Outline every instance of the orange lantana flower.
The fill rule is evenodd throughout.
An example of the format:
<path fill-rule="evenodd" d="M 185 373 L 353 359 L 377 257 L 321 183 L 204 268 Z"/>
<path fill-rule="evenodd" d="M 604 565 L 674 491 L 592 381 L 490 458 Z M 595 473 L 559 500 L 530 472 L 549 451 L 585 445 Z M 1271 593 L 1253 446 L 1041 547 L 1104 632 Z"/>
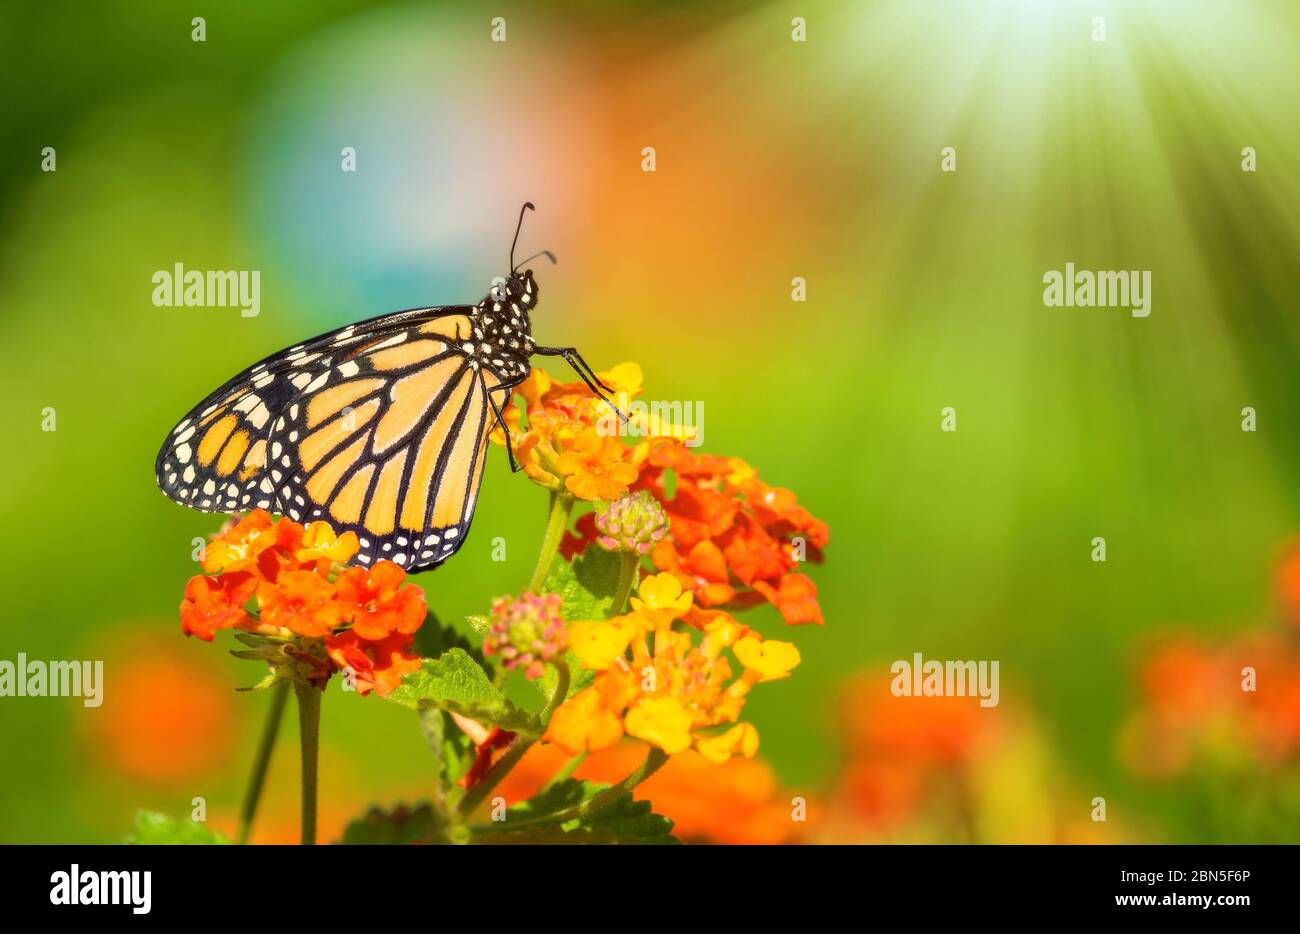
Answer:
<path fill-rule="evenodd" d="M 416 632 L 427 616 L 421 588 L 404 585 L 406 572 L 392 562 L 380 561 L 371 568 L 341 568 L 359 552 L 356 533 L 337 535 L 327 523 L 318 521 L 306 527 L 283 517 L 277 523 L 262 509 L 232 523 L 206 550 L 204 567 L 224 569 L 222 574 L 194 577 L 187 585 L 180 611 L 183 631 L 210 642 L 218 629 L 238 627 L 266 638 L 248 643 L 252 651 L 238 651 L 239 657 L 264 659 L 273 671 L 268 681 L 291 680 L 323 688 L 336 666 L 349 668 L 360 691 L 386 694 L 419 665 L 419 657 L 408 652 Z M 255 594 L 258 611 L 251 612 L 244 607 Z"/>
<path fill-rule="evenodd" d="M 566 489 L 577 498 L 585 500 L 614 500 L 621 496 L 638 477 L 637 468 L 625 460 L 629 450 L 616 438 L 598 435 L 593 428 L 577 433 L 568 448 L 556 458 L 556 470 L 564 479 Z"/>
<path fill-rule="evenodd" d="M 365 639 L 381 639 L 391 632 L 410 634 L 419 628 L 426 616 L 425 597 L 419 588 L 402 586 L 407 573 L 395 563 L 386 560 L 377 562 L 368 572 L 363 568 L 356 567 L 345 570 L 337 580 L 335 597 L 342 610 L 342 619 L 352 621 L 352 630 Z"/>
<path fill-rule="evenodd" d="M 252 621 L 244 607 L 257 588 L 258 580 L 254 575 L 246 572 L 237 572 L 214 578 L 199 575 L 191 578 L 186 585 L 180 611 L 183 633 L 211 642 L 217 630 L 243 626 Z"/>
<path fill-rule="evenodd" d="M 317 521 L 310 524 L 303 533 L 301 547 L 296 550 L 295 555 L 298 560 L 305 563 L 319 561 L 345 563 L 357 554 L 360 547 L 358 537 L 355 532 L 349 531 L 338 537 L 328 524 L 322 521 Z"/>
<path fill-rule="evenodd" d="M 202 564 L 204 570 L 209 573 L 243 571 L 255 568 L 259 557 L 263 551 L 275 545 L 277 536 L 270 514 L 264 510 L 258 509 L 244 517 L 226 531 L 219 535 L 204 548 Z"/>
<path fill-rule="evenodd" d="M 788 624 L 823 623 L 812 580 L 797 571 L 805 561 L 818 562 L 829 539 L 828 527 L 801 507 L 791 491 L 763 484 L 753 468 L 740 459 L 696 453 L 678 441 L 659 439 L 640 446 L 640 475 L 634 488 L 651 490 L 670 518 L 670 536 L 657 546 L 651 558 L 658 569 L 669 572 L 693 590 L 699 605 L 743 607 L 766 600 L 778 609 Z M 668 496 L 668 473 L 675 477 L 675 491 Z"/>
<path fill-rule="evenodd" d="M 401 633 L 394 633 L 378 640 L 365 640 L 351 629 L 338 634 L 326 637 L 325 644 L 330 659 L 339 669 L 350 673 L 351 684 L 363 695 L 374 691 L 383 697 L 400 685 L 404 676 L 420 668 L 421 660 L 419 656 L 408 651 L 412 645 L 413 636 Z"/>
<path fill-rule="evenodd" d="M 601 673 L 592 685 L 572 697 L 555 710 L 551 718 L 545 737 L 571 755 L 590 750 L 599 750 L 612 746 L 624 736 L 623 713 L 628 703 L 637 694 L 630 672 L 615 668 Z"/>
<path fill-rule="evenodd" d="M 513 398 L 505 413 L 515 454 L 530 479 L 553 491 L 564 490 L 581 500 L 616 499 L 637 479 L 634 451 L 599 426 L 613 416 L 610 406 L 583 383 L 556 383 L 542 370 L 534 369 L 527 380 L 516 389 L 517 397 L 523 400 L 527 415 L 527 429 L 522 427 L 523 415 Z M 614 391 L 617 398 L 629 398 L 640 392 L 641 370 L 634 364 L 623 364 L 597 376 Z M 498 429 L 491 435 L 495 443 L 504 444 L 504 434 Z"/>
<path fill-rule="evenodd" d="M 816 623 L 821 626 L 824 622 L 820 606 L 816 599 L 817 591 L 815 583 L 806 575 L 795 573 L 782 575 L 776 587 L 762 580 L 756 580 L 753 585 L 756 590 L 763 594 L 781 613 L 788 624 Z"/>
<path fill-rule="evenodd" d="M 280 573 L 275 584 L 263 583 L 258 588 L 257 594 L 263 622 L 268 625 L 288 629 L 301 637 L 324 637 L 342 622 L 344 608 L 335 599 L 335 586 L 313 571 L 286 571 Z"/>

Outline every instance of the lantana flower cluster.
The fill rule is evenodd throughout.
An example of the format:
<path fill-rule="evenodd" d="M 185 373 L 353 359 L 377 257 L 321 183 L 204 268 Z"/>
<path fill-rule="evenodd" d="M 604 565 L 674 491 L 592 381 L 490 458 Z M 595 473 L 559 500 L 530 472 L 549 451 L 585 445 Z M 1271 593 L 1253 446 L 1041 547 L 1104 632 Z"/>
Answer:
<path fill-rule="evenodd" d="M 610 619 L 574 620 L 562 637 L 558 631 L 547 642 L 562 642 L 595 680 L 554 709 L 543 739 L 573 755 L 610 748 L 626 736 L 642 740 L 669 756 L 693 748 L 713 763 L 756 754 L 758 731 L 739 717 L 753 685 L 786 677 L 799 661 L 799 652 L 791 643 L 767 640 L 729 612 L 766 602 L 776 606 L 788 624 L 824 622 L 813 582 L 798 570 L 803 561 L 820 561 L 829 537 L 827 527 L 799 505 L 792 492 L 767 485 L 744 460 L 697 453 L 685 443 L 691 433 L 678 425 L 636 425 L 634 442 L 624 443 L 614 410 L 584 382 L 558 383 L 536 369 L 517 391 L 506 413 L 513 449 L 529 477 L 557 496 L 593 504 L 566 534 L 559 552 L 569 561 L 593 547 L 620 553 L 632 576 L 629 589 L 645 574 L 629 610 L 618 597 Z M 493 654 L 524 653 L 531 674 L 540 673 L 536 652 L 507 638 L 499 602 L 485 648 Z M 624 402 L 641 393 L 642 370 L 629 362 L 596 377 Z"/>
<path fill-rule="evenodd" d="M 819 563 L 830 536 L 827 525 L 800 506 L 793 491 L 765 483 L 754 468 L 740 458 L 698 453 L 682 439 L 690 433 L 680 426 L 659 426 L 668 437 L 651 437 L 629 446 L 611 434 L 611 408 L 582 382 L 558 384 L 544 372 L 536 369 L 516 391 L 526 410 L 527 428 L 522 428 L 522 414 L 513 401 L 506 414 L 516 454 L 528 475 L 546 488 L 596 503 L 597 510 L 579 517 L 574 535 L 567 536 L 561 551 L 570 559 L 596 541 L 608 548 L 618 542 L 623 510 L 642 520 L 645 503 L 610 506 L 629 492 L 645 491 L 662 507 L 668 529 L 644 539 L 656 570 L 671 573 L 694 594 L 697 606 L 743 608 L 766 602 L 776 607 L 788 624 L 824 623 L 814 581 L 798 569 L 805 562 Z M 642 373 L 636 364 L 626 363 L 598 375 L 623 400 L 641 393 Z M 493 439 L 504 444 L 504 436 L 498 431 Z"/>
<path fill-rule="evenodd" d="M 698 453 L 673 439 L 649 442 L 636 487 L 647 489 L 662 502 L 671 523 L 671 536 L 656 547 L 651 557 L 657 569 L 671 573 L 693 591 L 700 606 L 748 606 L 765 601 L 776 607 L 788 624 L 824 623 L 813 580 L 797 570 L 803 561 L 820 562 L 829 538 L 828 526 L 799 505 L 793 492 L 762 482 L 756 470 L 740 458 Z M 668 495 L 668 474 L 676 481 L 672 497 Z"/>
<path fill-rule="evenodd" d="M 491 628 L 484 641 L 484 655 L 488 657 L 500 657 L 506 670 L 521 668 L 529 679 L 539 678 L 543 674 L 546 663 L 562 655 L 567 643 L 567 632 L 561 611 L 562 601 L 558 594 L 538 596 L 526 591 L 516 601 L 504 596 L 493 602 Z"/>
<path fill-rule="evenodd" d="M 202 566 L 206 573 L 189 579 L 179 611 L 184 633 L 211 642 L 218 630 L 233 629 L 262 636 L 279 651 L 262 654 L 273 669 L 272 678 L 298 678 L 322 688 L 334 670 L 347 672 L 357 692 L 387 694 L 399 684 L 403 676 L 419 667 L 419 656 L 411 652 L 414 635 L 426 618 L 425 596 L 419 587 L 404 584 L 405 570 L 389 561 L 378 561 L 370 569 L 345 566 L 360 550 L 355 532 L 337 536 L 326 522 L 314 522 L 305 527 L 284 517 L 277 522 L 260 508 L 230 524 L 203 549 Z"/>
<path fill-rule="evenodd" d="M 564 702 L 553 715 L 544 738 L 572 754 L 609 748 L 626 735 L 643 740 L 670 756 L 693 747 L 708 760 L 721 763 L 738 754 L 752 759 L 759 745 L 756 727 L 739 719 L 747 695 L 755 684 L 785 678 L 801 659 L 796 647 L 787 642 L 767 641 L 725 612 L 700 610 L 673 574 L 661 574 L 644 579 L 628 613 L 605 620 L 574 622 L 569 633 L 570 648 L 585 667 L 598 672 L 592 684 Z"/>
<path fill-rule="evenodd" d="M 624 494 L 639 476 L 633 450 L 622 444 L 618 438 L 600 430 L 600 425 L 610 417 L 610 408 L 582 382 L 558 383 L 542 370 L 534 369 L 527 380 L 514 390 L 526 404 L 527 426 L 523 428 L 520 409 L 512 403 L 504 415 L 510 428 L 514 452 L 525 472 L 533 481 L 553 491 L 562 491 L 582 501 L 612 501 Z M 632 398 L 641 392 L 642 373 L 637 364 L 625 363 L 599 376 L 620 398 Z M 504 445 L 504 434 L 498 428 L 492 439 Z"/>

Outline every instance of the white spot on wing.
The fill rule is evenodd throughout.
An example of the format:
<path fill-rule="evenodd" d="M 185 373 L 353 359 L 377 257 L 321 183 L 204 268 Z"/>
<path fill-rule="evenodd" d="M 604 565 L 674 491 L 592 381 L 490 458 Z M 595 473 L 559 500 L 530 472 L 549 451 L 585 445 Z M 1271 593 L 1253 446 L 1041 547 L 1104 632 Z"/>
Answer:
<path fill-rule="evenodd" d="M 397 345 L 403 342 L 407 339 L 407 333 L 403 331 L 384 341 L 374 346 L 371 350 L 377 350 Z"/>

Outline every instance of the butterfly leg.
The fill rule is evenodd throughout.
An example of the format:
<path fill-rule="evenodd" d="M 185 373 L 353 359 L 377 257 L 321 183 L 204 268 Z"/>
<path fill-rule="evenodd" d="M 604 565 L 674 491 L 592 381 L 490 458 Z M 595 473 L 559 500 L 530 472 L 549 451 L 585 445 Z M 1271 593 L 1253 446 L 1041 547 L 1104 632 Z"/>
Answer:
<path fill-rule="evenodd" d="M 585 384 L 613 409 L 623 423 L 628 424 L 628 418 L 613 402 L 606 394 L 612 395 L 615 391 L 601 381 L 575 348 L 571 347 L 536 347 L 533 352 L 545 356 L 558 356 L 565 360 L 578 374 Z"/>
<path fill-rule="evenodd" d="M 512 473 L 517 472 L 521 469 L 514 454 L 511 438 L 511 430 L 505 419 L 503 410 L 492 395 L 492 391 L 505 390 L 507 400 L 511 391 L 510 387 L 498 387 L 487 392 L 487 398 L 492 408 L 498 424 L 504 433 L 505 441 L 510 468 Z"/>

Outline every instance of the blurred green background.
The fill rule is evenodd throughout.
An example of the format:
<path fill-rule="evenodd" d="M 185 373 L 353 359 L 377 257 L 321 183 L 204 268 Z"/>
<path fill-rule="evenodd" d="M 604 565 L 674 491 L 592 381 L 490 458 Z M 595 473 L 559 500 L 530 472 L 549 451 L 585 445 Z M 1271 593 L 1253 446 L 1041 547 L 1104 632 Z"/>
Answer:
<path fill-rule="evenodd" d="M 264 354 L 350 321 L 413 305 L 476 301 L 503 270 L 518 204 L 536 201 L 520 249 L 554 249 L 534 326 L 543 342 L 578 345 L 596 368 L 637 360 L 652 398 L 704 400 L 707 451 L 742 456 L 832 527 L 826 565 L 815 569 L 827 626 L 792 633 L 804 656 L 796 677 L 754 695 L 749 711 L 781 782 L 797 792 L 822 788 L 837 768 L 836 696 L 843 679 L 906 657 L 1000 659 L 1003 699 L 1031 712 L 1082 801 L 1105 794 L 1113 814 L 1169 840 L 1194 835 L 1196 801 L 1133 779 L 1117 755 L 1116 736 L 1134 700 L 1133 668 L 1150 636 L 1174 626 L 1228 633 L 1275 616 L 1270 582 L 1279 545 L 1300 527 L 1298 339 L 1300 6 L 1292 2 L 1107 2 L 499 3 L 495 8 L 326 1 L 289 7 L 211 2 L 190 13 L 165 2 L 6 4 L 0 17 L 5 116 L 0 132 L 0 307 L 3 317 L 0 560 L 9 600 L 0 629 L 0 659 L 105 659 L 105 706 L 89 711 L 72 699 L 0 698 L 0 842 L 117 841 L 138 805 L 183 813 L 195 795 L 226 815 L 236 808 L 265 698 L 228 692 L 261 676 L 214 646 L 183 639 L 176 616 L 193 540 L 221 521 L 171 504 L 154 488 L 153 458 L 168 428 L 210 389 Z M 544 522 L 546 498 L 493 453 L 470 542 L 447 567 L 416 579 L 444 619 L 459 620 L 527 582 Z M 323 815 L 419 794 L 428 773 L 424 744 L 405 710 L 331 689 L 324 706 Z M 1042 274 L 1065 267 L 1152 270 L 1152 313 L 1043 307 Z M 261 310 L 153 307 L 151 274 L 180 262 L 193 269 L 261 269 Z M 176 766 L 143 730 L 163 709 L 196 730 Z M 292 814 L 294 752 L 286 741 L 273 774 L 270 807 Z M 216 698 L 190 711 L 185 678 L 165 689 L 166 673 L 210 679 Z M 783 626 L 765 607 L 749 615 L 770 636 Z M 1093 536 L 1107 538 L 1107 563 L 1089 560 Z M 807 278 L 808 301 L 790 302 L 792 277 Z M 940 432 L 942 407 L 957 409 L 958 431 Z M 191 41 L 191 15 L 206 17 L 206 42 Z M 1244 146 L 1258 150 L 1258 172 L 1240 171 Z M 1242 407 L 1258 410 L 1258 432 L 1241 431 Z M 939 171 L 944 146 L 957 149 L 958 171 Z M 790 41 L 793 16 L 807 19 L 807 42 Z M 641 172 L 642 147 L 656 147 L 657 172 Z M 339 170 L 344 146 L 356 147 L 358 171 Z M 506 537 L 508 561 L 492 562 L 490 541 Z M 42 148 L 56 148 L 57 172 L 41 172 Z M 496 15 L 508 22 L 506 43 L 489 38 Z M 1093 16 L 1106 18 L 1106 41 L 1092 42 Z M 41 431 L 46 406 L 57 410 L 57 431 Z"/>

